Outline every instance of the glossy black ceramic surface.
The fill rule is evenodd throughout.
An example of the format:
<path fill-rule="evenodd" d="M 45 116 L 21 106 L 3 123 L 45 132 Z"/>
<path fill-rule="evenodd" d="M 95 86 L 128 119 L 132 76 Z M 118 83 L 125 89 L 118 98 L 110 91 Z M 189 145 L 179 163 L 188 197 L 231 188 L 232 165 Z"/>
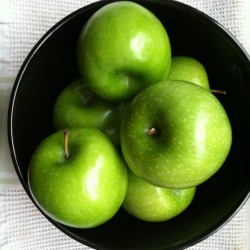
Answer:
<path fill-rule="evenodd" d="M 209 236 L 228 222 L 244 203 L 249 195 L 250 187 L 250 162 L 249 153 L 250 131 L 250 61 L 246 53 L 235 39 L 221 26 L 209 17 L 194 9 L 178 2 L 163 0 L 140 0 L 139 2 L 157 15 L 164 25 L 170 37 L 173 55 L 183 55 L 195 57 L 203 63 L 207 70 L 210 81 L 211 88 L 227 90 L 227 95 L 218 96 L 227 111 L 233 130 L 233 143 L 231 151 L 227 160 L 221 169 L 208 181 L 198 187 L 194 201 L 185 212 L 173 219 L 162 223 L 146 223 L 131 217 L 122 210 L 109 222 L 96 228 L 83 230 L 70 228 L 52 221 L 58 228 L 75 239 L 93 248 L 110 250 L 114 249 L 145 250 L 179 249 L 190 246 Z M 10 101 L 8 123 L 10 148 L 13 160 L 18 176 L 26 191 L 30 195 L 27 185 L 27 169 L 33 150 L 44 137 L 53 132 L 52 123 L 52 108 L 55 100 L 60 91 L 72 80 L 79 76 L 76 64 L 75 53 L 76 41 L 83 25 L 92 14 L 102 6 L 109 2 L 102 1 L 90 5 L 79 10 L 66 17 L 47 32 L 32 50 L 25 61 L 16 79 Z"/>

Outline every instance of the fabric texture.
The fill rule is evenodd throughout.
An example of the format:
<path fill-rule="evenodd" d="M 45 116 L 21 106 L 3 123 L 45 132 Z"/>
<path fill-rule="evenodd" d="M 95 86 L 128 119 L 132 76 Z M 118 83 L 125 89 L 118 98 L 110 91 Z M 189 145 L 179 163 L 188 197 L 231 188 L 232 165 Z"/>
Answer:
<path fill-rule="evenodd" d="M 15 172 L 10 156 L 7 138 L 7 115 L 9 98 L 15 78 L 26 56 L 34 45 L 49 28 L 61 19 L 75 10 L 95 1 L 96 0 L 46 0 L 42 1 L 38 0 L 5 0 L 0 2 L 0 249 L 17 250 L 15 249 L 26 250 L 52 249 L 50 250 L 65 249 L 91 249 L 79 243 L 63 233 L 50 223 L 37 209 L 30 200 L 20 183 Z M 196 8 L 212 17 L 232 33 L 250 54 L 250 0 L 182 0 L 180 1 Z M 234 217 L 222 228 L 210 237 L 190 248 L 190 250 L 250 250 L 250 244 L 249 240 L 250 232 L 250 200 L 249 200 Z"/>

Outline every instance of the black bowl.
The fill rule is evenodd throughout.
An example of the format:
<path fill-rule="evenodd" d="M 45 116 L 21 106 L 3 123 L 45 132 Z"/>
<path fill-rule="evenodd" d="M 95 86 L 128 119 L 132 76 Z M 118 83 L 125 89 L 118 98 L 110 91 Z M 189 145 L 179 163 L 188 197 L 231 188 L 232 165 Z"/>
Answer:
<path fill-rule="evenodd" d="M 140 221 L 128 215 L 121 209 L 113 219 L 98 228 L 81 230 L 69 228 L 47 218 L 62 231 L 80 242 L 94 248 L 111 250 L 116 249 L 153 249 L 181 249 L 192 245 L 206 238 L 223 226 L 231 219 L 249 197 L 250 187 L 250 162 L 248 145 L 250 138 L 250 59 L 239 43 L 218 23 L 206 15 L 186 5 L 174 1 L 160 0 L 140 0 L 139 2 L 157 15 L 167 29 L 171 42 L 173 55 L 183 55 L 195 57 L 206 67 L 212 88 L 227 90 L 227 95 L 218 96 L 228 114 L 233 130 L 233 142 L 231 151 L 225 163 L 219 171 L 205 183 L 199 186 L 194 200 L 190 207 L 180 215 L 173 219 L 162 223 L 148 223 Z M 30 192 L 27 185 L 27 169 L 30 158 L 35 147 L 44 137 L 53 132 L 52 121 L 52 108 L 55 100 L 60 91 L 71 81 L 79 76 L 76 64 L 75 53 L 76 41 L 83 25 L 90 16 L 98 9 L 109 2 L 101 1 L 90 5 L 76 11 L 62 20 L 46 33 L 31 51 L 21 68 L 14 85 L 10 101 L 8 123 L 10 149 L 16 171 L 24 188 L 30 197 Z"/>

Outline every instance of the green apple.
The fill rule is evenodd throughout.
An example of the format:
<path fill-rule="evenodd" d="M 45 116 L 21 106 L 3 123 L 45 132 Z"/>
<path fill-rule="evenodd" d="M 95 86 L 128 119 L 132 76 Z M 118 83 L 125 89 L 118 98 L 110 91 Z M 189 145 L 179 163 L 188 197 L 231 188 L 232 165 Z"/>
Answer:
<path fill-rule="evenodd" d="M 100 96 L 107 100 L 114 101 L 129 100 L 147 86 L 159 81 L 166 79 L 171 63 L 171 49 L 168 35 L 164 27 L 157 17 L 150 11 L 144 7 L 136 3 L 127 1 L 120 1 L 107 4 L 94 13 L 83 27 L 80 33 L 77 48 L 77 59 L 80 72 L 83 78 L 92 90 Z"/>
<path fill-rule="evenodd" d="M 91 91 L 81 78 L 77 79 L 68 85 L 58 96 L 54 105 L 53 114 L 53 121 L 55 129 L 58 130 L 70 128 L 85 127 L 93 127 L 97 128 L 101 130 L 105 133 L 117 144 L 119 144 L 120 132 L 120 128 L 121 118 L 125 104 L 124 103 L 118 104 L 109 102 L 101 98 Z"/>
<path fill-rule="evenodd" d="M 81 128 L 64 131 L 58 131 L 48 136 L 39 144 L 31 158 L 28 171 L 28 182 L 31 193 L 38 206 L 49 216 L 53 219 L 67 226 L 78 228 L 91 228 L 103 224 L 114 216 L 122 204 L 127 190 L 127 168 L 122 158 L 111 141 L 104 133 L 97 129 L 91 128 Z"/>
<path fill-rule="evenodd" d="M 145 181 L 134 174 L 130 171 L 128 171 L 128 187 L 124 202 L 123 203 L 123 208 L 130 214 L 137 218 L 145 221 L 154 222 L 160 222 L 168 220 L 180 214 L 189 206 L 193 199 L 195 194 L 196 187 L 193 187 L 185 189 L 170 189 L 158 187 L 151 184 Z"/>
<path fill-rule="evenodd" d="M 121 134 L 121 146 L 124 158 L 127 164 L 134 173 L 145 180 L 155 185 L 168 188 L 186 188 L 199 185 L 215 174 L 225 161 L 229 153 L 232 141 L 232 132 L 230 122 L 226 112 L 219 100 L 208 90 L 202 87 L 192 83 L 181 81 L 163 81 L 150 86 L 136 96 L 129 105 L 122 121 Z"/>
<path fill-rule="evenodd" d="M 208 77 L 206 70 L 202 63 L 196 59 L 192 57 L 184 56 L 173 56 L 172 59 L 171 65 L 168 77 L 166 78 L 169 80 L 181 80 L 191 82 L 199 85 L 207 89 L 210 89 Z"/>

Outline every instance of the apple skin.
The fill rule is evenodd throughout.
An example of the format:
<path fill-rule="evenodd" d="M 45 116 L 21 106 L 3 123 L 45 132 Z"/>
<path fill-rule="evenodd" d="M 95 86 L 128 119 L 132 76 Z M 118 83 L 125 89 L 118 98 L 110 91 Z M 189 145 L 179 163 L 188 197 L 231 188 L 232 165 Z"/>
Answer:
<path fill-rule="evenodd" d="M 206 70 L 202 63 L 196 59 L 192 57 L 184 56 L 174 56 L 172 58 L 170 70 L 168 75 L 167 80 L 181 80 L 191 82 L 195 84 L 199 85 L 207 89 L 210 89 L 208 77 Z"/>
<path fill-rule="evenodd" d="M 122 206 L 128 213 L 139 219 L 150 222 L 160 222 L 168 220 L 173 218 L 183 212 L 191 203 L 195 195 L 196 187 L 193 187 L 185 189 L 170 189 L 158 187 L 150 184 L 137 176 L 130 171 L 128 171 L 128 186 L 126 195 Z"/>
<path fill-rule="evenodd" d="M 125 196 L 127 188 L 127 168 L 122 158 L 111 141 L 105 134 L 98 130 L 93 128 L 69 129 L 68 146 L 70 158 L 66 160 L 64 148 L 64 135 L 63 131 L 58 131 L 45 138 L 37 148 L 34 153 L 29 164 L 28 175 L 28 182 L 31 193 L 38 206 L 51 218 L 67 226 L 78 228 L 91 228 L 102 224 L 112 218 L 121 206 Z"/>
<path fill-rule="evenodd" d="M 171 49 L 168 35 L 164 27 L 156 16 L 150 11 L 139 4 L 127 1 L 120 1 L 107 4 L 93 14 L 85 25 L 80 33 L 77 48 L 77 60 L 80 72 L 83 78 L 91 89 L 100 96 L 110 101 L 116 101 L 129 100 L 147 86 L 167 78 L 171 62 Z"/>
<path fill-rule="evenodd" d="M 208 90 L 202 87 L 192 83 L 181 81 L 163 81 L 150 86 L 135 97 L 128 107 L 126 112 L 122 121 L 121 134 L 121 146 L 124 158 L 130 169 L 139 177 L 157 186 L 169 188 L 186 188 L 199 185 L 216 173 L 223 164 L 229 153 L 232 141 L 232 132 L 230 122 L 225 110 L 217 98 Z M 156 129 L 155 135 L 152 128 Z"/>
<path fill-rule="evenodd" d="M 118 104 L 109 102 L 101 98 L 91 91 L 81 78 L 74 81 L 67 86 L 62 91 L 57 98 L 53 110 L 53 120 L 54 128 L 58 130 L 70 128 L 87 127 L 93 127 L 97 128 L 101 130 L 109 136 L 116 145 L 118 145 L 120 140 L 120 134 L 121 118 L 125 107 L 125 103 Z"/>

